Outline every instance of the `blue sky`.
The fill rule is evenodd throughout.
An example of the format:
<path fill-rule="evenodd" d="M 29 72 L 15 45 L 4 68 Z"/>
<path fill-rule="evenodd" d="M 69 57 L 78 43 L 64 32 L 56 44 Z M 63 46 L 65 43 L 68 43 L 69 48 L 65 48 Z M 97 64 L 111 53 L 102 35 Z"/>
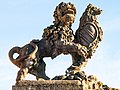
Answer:
<path fill-rule="evenodd" d="M 120 1 L 118 0 L 52 0 L 50 1 L 46 0 L 42 1 L 38 0 L 0 0 L 0 88 L 4 88 L 4 90 L 10 90 L 12 85 L 14 85 L 18 69 L 16 66 L 11 63 L 8 57 L 8 52 L 12 47 L 17 46 L 22 46 L 28 43 L 33 39 L 41 39 L 43 31 L 43 29 L 52 24 L 53 18 L 53 13 L 56 6 L 62 1 L 67 2 L 71 2 L 75 5 L 77 9 L 77 13 L 76 17 L 75 22 L 72 27 L 74 31 L 78 28 L 79 20 L 83 12 L 88 4 L 91 3 L 96 6 L 101 8 L 104 12 L 98 18 L 101 25 L 104 33 L 103 40 L 99 45 L 99 46 L 91 60 L 90 59 L 87 65 L 83 70 L 85 71 L 87 75 L 92 75 L 90 74 L 96 75 L 99 79 L 101 81 L 105 84 L 110 85 L 108 86 L 120 88 L 120 56 L 120 24 L 119 26 L 120 18 L 120 11 L 119 7 Z M 52 60 L 49 58 L 45 58 L 45 61 L 47 65 L 46 72 L 48 76 L 53 77 L 56 75 L 60 75 L 65 73 L 64 72 L 71 64 L 71 58 L 69 55 L 65 56 L 61 55 L 60 56 L 55 59 L 56 60 Z M 31 79 L 34 80 L 35 78 L 34 76 L 30 75 L 28 75 L 27 79 Z"/>

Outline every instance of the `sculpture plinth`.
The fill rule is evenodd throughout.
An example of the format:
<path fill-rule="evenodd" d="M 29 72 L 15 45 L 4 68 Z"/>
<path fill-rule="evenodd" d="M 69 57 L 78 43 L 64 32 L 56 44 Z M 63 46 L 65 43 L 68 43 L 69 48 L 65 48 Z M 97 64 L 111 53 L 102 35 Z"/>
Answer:
<path fill-rule="evenodd" d="M 79 80 L 48 80 L 42 81 L 44 80 L 37 81 L 23 80 L 25 81 L 21 81 L 17 82 L 14 86 L 13 84 L 12 90 L 118 90 L 120 89 L 110 88 L 106 86 L 108 85 L 103 85 L 101 84 L 100 86 L 100 83 L 84 82 L 85 81 L 81 82 L 77 81 Z"/>
<path fill-rule="evenodd" d="M 72 82 L 69 80 L 52 80 L 38 81 L 28 81 L 24 80 L 26 81 L 22 81 L 15 83 L 17 84 L 13 86 L 12 89 L 13 90 L 83 90 L 81 89 L 80 89 L 79 85 L 79 81 L 75 80 L 77 81 L 73 80 Z"/>

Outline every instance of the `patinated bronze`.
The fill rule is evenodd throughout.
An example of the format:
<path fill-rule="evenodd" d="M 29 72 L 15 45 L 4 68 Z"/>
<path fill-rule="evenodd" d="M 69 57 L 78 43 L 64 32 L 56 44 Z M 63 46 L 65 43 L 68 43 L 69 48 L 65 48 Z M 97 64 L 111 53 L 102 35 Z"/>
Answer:
<path fill-rule="evenodd" d="M 102 39 L 102 37 L 103 33 L 98 21 L 97 20 L 97 16 L 101 14 L 102 10 L 99 9 L 91 4 L 88 5 L 81 18 L 80 19 L 80 24 L 74 35 L 73 31 L 71 27 L 74 22 L 76 13 L 76 9 L 74 5 L 75 4 L 69 3 L 71 2 L 67 3 L 62 2 L 55 8 L 54 15 L 53 14 L 54 18 L 53 25 L 51 25 L 44 29 L 44 32 L 41 40 L 33 40 L 28 44 L 22 47 L 13 47 L 9 52 L 9 57 L 12 63 L 19 67 L 21 69 L 18 71 L 17 80 L 16 78 L 17 81 L 24 80 L 26 76 L 28 73 L 32 74 L 36 76 L 37 80 L 41 79 L 45 79 L 46 80 L 51 79 L 46 75 L 45 70 L 45 63 L 43 59 L 45 57 L 50 57 L 53 59 L 59 55 L 62 54 L 67 55 L 65 54 L 70 54 L 72 57 L 73 64 L 66 70 L 66 74 L 62 76 L 57 76 L 54 78 L 52 79 L 81 79 L 79 78 L 85 79 L 85 75 L 83 71 L 81 71 L 88 61 L 88 58 L 92 58 L 90 57 L 94 55 L 93 54 L 98 46 L 98 44 Z M 14 53 L 18 53 L 19 55 L 16 59 L 12 58 Z"/>

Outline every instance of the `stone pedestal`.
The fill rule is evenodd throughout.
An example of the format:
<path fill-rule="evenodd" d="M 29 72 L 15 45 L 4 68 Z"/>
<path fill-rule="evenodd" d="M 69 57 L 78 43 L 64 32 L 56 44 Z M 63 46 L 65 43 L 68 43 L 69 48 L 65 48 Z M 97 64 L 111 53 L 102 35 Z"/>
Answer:
<path fill-rule="evenodd" d="M 16 83 L 16 84 L 12 86 L 12 90 L 120 90 L 120 89 L 110 88 L 106 85 L 104 85 L 100 87 L 97 86 L 99 85 L 92 84 L 92 88 L 91 89 L 91 84 L 80 83 L 80 81 L 76 80 L 47 80 L 43 81 L 43 80 L 38 81 L 28 80 L 24 80 L 26 81 L 21 81 Z"/>
<path fill-rule="evenodd" d="M 24 80 L 26 81 L 21 81 L 16 83 L 16 84 L 12 86 L 12 90 L 82 90 L 82 89 L 79 85 L 79 81 L 75 80 L 70 81 L 72 80 L 53 80 L 39 81 L 34 81 Z"/>

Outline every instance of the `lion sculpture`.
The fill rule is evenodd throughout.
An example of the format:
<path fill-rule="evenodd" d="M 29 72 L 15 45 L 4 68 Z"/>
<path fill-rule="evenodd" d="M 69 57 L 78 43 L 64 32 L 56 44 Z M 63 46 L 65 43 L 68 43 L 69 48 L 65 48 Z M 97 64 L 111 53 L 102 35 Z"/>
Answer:
<path fill-rule="evenodd" d="M 91 4 L 88 5 L 85 11 L 80 19 L 80 24 L 77 30 L 76 31 L 75 36 L 72 29 L 71 28 L 71 27 L 74 22 L 76 13 L 76 9 L 74 5 L 75 4 L 61 2 L 56 8 L 54 12 L 54 18 L 53 25 L 51 25 L 48 27 L 44 29 L 44 32 L 41 40 L 33 40 L 28 44 L 22 47 L 13 47 L 9 52 L 9 57 L 12 63 L 19 67 L 20 69 L 18 72 L 18 73 L 16 81 L 24 80 L 25 78 L 28 73 L 35 75 L 37 80 L 41 79 L 45 79 L 46 80 L 51 79 L 46 75 L 45 71 L 45 67 L 46 65 L 43 59 L 45 57 L 50 57 L 53 59 L 59 55 L 63 53 L 64 54 L 70 54 L 72 57 L 73 64 L 66 70 L 66 75 L 63 76 L 65 77 L 53 78 L 56 79 L 69 79 L 68 76 L 72 74 L 72 75 L 77 73 L 81 71 L 81 70 L 86 64 L 88 60 L 93 54 L 98 46 L 98 44 L 102 39 L 102 34 L 103 36 L 102 30 L 97 20 L 97 15 L 101 14 L 101 10 Z M 16 53 L 20 54 L 19 55 L 15 60 L 12 56 Z"/>

